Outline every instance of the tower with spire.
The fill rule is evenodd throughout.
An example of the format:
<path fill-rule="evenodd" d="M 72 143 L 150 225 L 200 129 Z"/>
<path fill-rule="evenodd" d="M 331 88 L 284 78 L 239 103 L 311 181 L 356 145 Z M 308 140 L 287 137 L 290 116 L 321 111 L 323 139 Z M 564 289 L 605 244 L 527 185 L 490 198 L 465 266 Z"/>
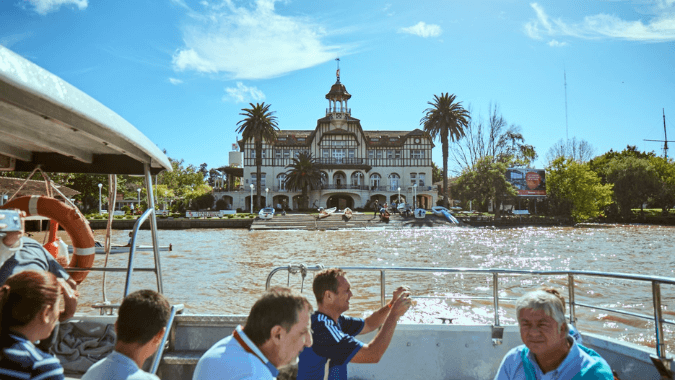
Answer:
<path fill-rule="evenodd" d="M 336 58 L 337 63 L 336 82 L 331 88 L 329 92 L 325 97 L 329 102 L 329 106 L 326 111 L 326 116 L 332 120 L 346 120 L 351 115 L 351 111 L 348 107 L 347 101 L 352 97 L 347 91 L 344 85 L 340 81 L 340 70 L 339 65 L 340 59 Z"/>

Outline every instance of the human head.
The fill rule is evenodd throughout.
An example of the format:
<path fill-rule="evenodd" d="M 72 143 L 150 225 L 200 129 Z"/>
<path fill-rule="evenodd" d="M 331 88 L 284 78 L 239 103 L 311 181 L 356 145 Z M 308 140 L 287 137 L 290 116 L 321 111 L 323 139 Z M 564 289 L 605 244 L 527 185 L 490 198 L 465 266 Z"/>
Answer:
<path fill-rule="evenodd" d="M 313 283 L 313 291 L 316 298 L 318 304 L 323 303 L 325 292 L 329 290 L 335 293 L 339 292 L 338 291 L 338 287 L 339 283 L 338 278 L 341 277 L 345 277 L 346 272 L 341 269 L 337 268 L 333 268 L 329 269 L 326 269 L 317 273 L 314 278 Z"/>
<path fill-rule="evenodd" d="M 23 271 L 9 277 L 0 289 L 0 336 L 4 334 L 13 328 L 26 326 L 35 319 L 46 313 L 55 317 L 45 336 L 38 339 L 47 338 L 58 320 L 60 288 L 57 278 L 51 273 L 44 271 Z"/>
<path fill-rule="evenodd" d="M 117 337 L 118 341 L 126 343 L 136 343 L 142 345 L 147 343 L 161 331 L 167 325 L 170 315 L 170 308 L 169 303 L 163 295 L 151 290 L 139 290 L 128 295 L 123 301 L 119 309 L 119 315 L 116 323 Z"/>
<path fill-rule="evenodd" d="M 299 318 L 299 314 L 305 310 L 312 311 L 312 306 L 306 298 L 291 291 L 291 289 L 282 287 L 276 287 L 265 292 L 254 304 L 251 309 L 244 328 L 244 332 L 256 346 L 260 347 L 270 339 L 272 329 L 276 326 L 282 326 L 288 333 L 297 323 Z"/>
<path fill-rule="evenodd" d="M 565 307 L 564 299 L 556 289 L 545 287 L 525 294 L 516 301 L 516 314 L 519 319 L 521 312 L 524 309 L 540 310 L 553 319 L 558 323 L 558 326 L 564 328 L 565 332 L 569 333 L 564 313 Z"/>
<path fill-rule="evenodd" d="M 541 358 L 545 357 L 549 358 L 566 355 L 569 345 L 568 338 L 569 330 L 564 318 L 563 302 L 560 296 L 542 289 L 527 293 L 516 301 L 516 309 L 521 338 L 523 342 L 534 355 Z"/>

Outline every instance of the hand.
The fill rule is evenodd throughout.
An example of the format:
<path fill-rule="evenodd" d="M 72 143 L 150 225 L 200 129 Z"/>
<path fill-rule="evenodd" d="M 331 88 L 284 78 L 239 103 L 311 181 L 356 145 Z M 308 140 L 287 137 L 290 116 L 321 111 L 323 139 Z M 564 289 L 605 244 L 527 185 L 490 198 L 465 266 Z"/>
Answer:
<path fill-rule="evenodd" d="M 410 292 L 404 292 L 400 294 L 400 295 L 392 305 L 391 311 L 396 317 L 400 317 L 404 315 L 412 305 L 412 300 L 410 297 Z"/>
<path fill-rule="evenodd" d="M 393 297 L 391 301 L 390 302 L 391 306 L 397 300 L 402 293 L 410 290 L 409 287 L 405 286 L 399 286 L 393 293 Z"/>
<path fill-rule="evenodd" d="M 67 281 L 59 277 L 58 281 L 62 290 L 64 301 L 65 309 L 61 312 L 59 320 L 62 322 L 70 318 L 74 315 L 76 310 L 78 297 L 79 295 L 76 289 L 75 281 L 70 278 Z"/>

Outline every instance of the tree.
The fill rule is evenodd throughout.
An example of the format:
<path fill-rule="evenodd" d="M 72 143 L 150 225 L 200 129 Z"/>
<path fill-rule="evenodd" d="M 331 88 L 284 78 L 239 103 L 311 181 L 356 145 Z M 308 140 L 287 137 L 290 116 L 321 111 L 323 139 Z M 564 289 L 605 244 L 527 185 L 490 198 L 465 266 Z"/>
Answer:
<path fill-rule="evenodd" d="M 632 215 L 632 208 L 642 207 L 657 190 L 659 186 L 660 180 L 657 172 L 646 158 L 626 157 L 611 159 L 607 168 L 606 177 L 607 183 L 613 184 L 614 195 L 614 199 L 622 216 L 627 219 Z"/>
<path fill-rule="evenodd" d="M 291 164 L 285 167 L 288 169 L 284 183 L 285 187 L 289 190 L 293 191 L 302 190 L 301 200 L 302 202 L 301 208 L 307 209 L 309 206 L 309 202 L 308 193 L 310 188 L 315 189 L 319 187 L 321 182 L 321 173 L 316 164 L 316 161 L 309 152 L 302 152 L 298 154 L 298 156 L 293 158 Z"/>
<path fill-rule="evenodd" d="M 657 173 L 660 180 L 653 195 L 653 203 L 658 207 L 662 207 L 662 215 L 668 215 L 669 211 L 675 203 L 675 162 L 667 160 L 666 158 L 660 157 L 650 157 L 649 159 L 650 163 Z"/>
<path fill-rule="evenodd" d="M 612 185 L 602 183 L 600 177 L 590 169 L 588 164 L 579 162 L 569 157 L 559 157 L 553 161 L 547 169 L 547 196 L 554 214 L 573 218 L 576 222 L 598 216 L 604 207 L 612 203 Z"/>
<path fill-rule="evenodd" d="M 244 108 L 240 115 L 246 117 L 237 123 L 238 126 L 236 130 L 238 133 L 242 133 L 242 137 L 244 141 L 253 140 L 255 151 L 256 177 L 256 198 L 255 205 L 257 209 L 260 209 L 261 184 L 262 168 L 262 147 L 263 141 L 271 142 L 276 140 L 278 130 L 277 119 L 273 111 L 268 110 L 271 105 L 263 103 L 258 103 L 254 106 L 251 102 L 250 104 L 251 108 Z"/>
<path fill-rule="evenodd" d="M 493 162 L 510 162 L 512 167 L 526 167 L 538 157 L 533 146 L 526 144 L 519 125 L 509 125 L 500 112 L 498 105 L 490 105 L 489 107 L 489 118 L 487 122 L 480 117 L 471 117 L 470 121 L 465 129 L 465 138 L 453 146 L 451 150 L 452 157 L 462 172 L 469 170 L 475 166 L 479 160 L 489 156 Z"/>
<path fill-rule="evenodd" d="M 550 148 L 546 155 L 548 164 L 549 165 L 558 158 L 561 157 L 570 158 L 580 163 L 587 162 L 593 158 L 595 148 L 591 144 L 584 140 L 577 140 L 575 136 L 570 140 L 565 141 L 561 139 Z"/>
<path fill-rule="evenodd" d="M 495 216 L 499 218 L 500 214 L 501 205 L 506 198 L 511 198 L 517 196 L 517 190 L 507 181 L 505 176 L 506 170 L 510 165 L 505 162 L 495 162 L 491 156 L 487 156 L 479 159 L 473 167 L 464 171 L 459 177 L 455 186 L 461 199 L 475 201 L 478 205 L 478 209 L 485 211 L 490 200 L 493 200 L 495 205 Z"/>
<path fill-rule="evenodd" d="M 435 162 L 432 162 L 432 184 L 442 181 L 442 173 L 441 169 L 437 166 Z"/>
<path fill-rule="evenodd" d="M 464 130 L 467 126 L 471 118 L 469 112 L 462 107 L 461 102 L 456 102 L 456 98 L 455 94 L 441 93 L 441 96 L 434 95 L 434 100 L 428 103 L 431 107 L 424 111 L 425 115 L 420 122 L 426 132 L 434 139 L 439 138 L 442 144 L 443 168 L 443 176 L 444 207 L 449 207 L 450 192 L 448 186 L 448 162 L 449 140 L 457 141 L 465 135 Z"/>

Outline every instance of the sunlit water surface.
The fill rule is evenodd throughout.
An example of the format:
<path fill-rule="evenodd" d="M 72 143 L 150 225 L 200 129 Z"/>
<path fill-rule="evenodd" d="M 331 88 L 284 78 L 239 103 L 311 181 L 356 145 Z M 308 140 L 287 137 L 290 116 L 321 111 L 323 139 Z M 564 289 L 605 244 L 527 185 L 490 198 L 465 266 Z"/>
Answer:
<path fill-rule="evenodd" d="M 160 244 L 173 244 L 173 252 L 162 252 L 161 259 L 165 295 L 175 304 L 183 303 L 189 313 L 226 314 L 246 314 L 257 297 L 264 289 L 267 276 L 272 269 L 290 264 L 337 266 L 494 268 L 540 270 L 566 269 L 628 273 L 674 277 L 675 228 L 647 226 L 618 226 L 608 229 L 574 228 L 527 228 L 505 229 L 465 228 L 436 228 L 385 230 L 302 231 L 253 231 L 234 229 L 159 230 Z M 417 298 L 417 305 L 403 317 L 409 323 L 440 323 L 439 316 L 455 318 L 454 323 L 489 324 L 494 322 L 492 300 L 469 300 L 467 296 L 492 297 L 492 275 L 387 272 L 386 278 L 387 296 L 400 284 L 409 285 L 414 296 L 439 296 L 439 298 Z M 652 315 L 651 284 L 621 281 L 596 277 L 575 277 L 576 302 Z M 578 327 L 583 331 L 596 332 L 654 347 L 654 322 L 624 315 L 577 307 Z M 363 315 L 379 306 L 379 272 L 350 272 L 349 276 L 354 294 L 348 314 Z M 516 297 L 541 285 L 555 286 L 567 297 L 567 277 L 500 277 L 500 298 Z M 81 287 L 80 311 L 86 311 L 88 306 L 102 300 L 102 272 L 92 272 Z M 314 302 L 311 290 L 311 272 L 303 283 L 299 274 L 289 276 L 283 271 L 273 278 L 272 285 L 290 285 L 298 289 L 303 286 L 305 295 Z M 119 303 L 124 287 L 124 273 L 108 273 L 107 278 L 107 299 Z M 663 285 L 664 318 L 675 320 L 675 288 Z M 131 290 L 146 288 L 156 289 L 154 273 L 134 273 Z M 515 324 L 513 301 L 500 301 L 500 320 L 502 324 Z M 152 253 L 139 252 L 134 267 L 152 267 Z M 110 255 L 109 267 L 126 267 L 128 254 Z M 126 244 L 128 231 L 113 231 L 113 244 Z M 665 324 L 669 352 L 673 352 L 673 325 Z M 150 231 L 140 231 L 139 244 L 151 244 Z M 97 255 L 95 266 L 103 265 L 105 255 Z M 96 238 L 102 241 L 105 231 L 96 231 Z"/>

